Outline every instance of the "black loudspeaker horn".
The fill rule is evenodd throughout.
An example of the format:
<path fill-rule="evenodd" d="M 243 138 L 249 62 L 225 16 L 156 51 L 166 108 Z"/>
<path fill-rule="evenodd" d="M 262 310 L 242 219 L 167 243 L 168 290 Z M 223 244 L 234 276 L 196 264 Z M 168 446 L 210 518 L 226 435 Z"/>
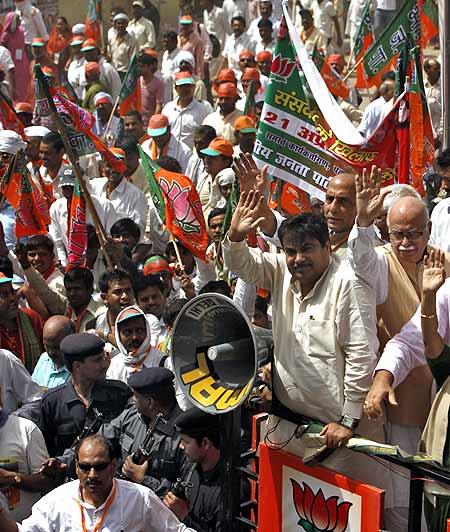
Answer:
<path fill-rule="evenodd" d="M 252 389 L 257 369 L 257 355 L 256 342 L 252 326 L 247 317 L 230 299 L 220 294 L 201 294 L 186 304 L 175 321 L 172 338 L 172 356 L 175 375 L 178 383 L 187 398 L 197 407 L 209 413 L 215 414 L 228 412 L 238 407 L 247 397 Z"/>

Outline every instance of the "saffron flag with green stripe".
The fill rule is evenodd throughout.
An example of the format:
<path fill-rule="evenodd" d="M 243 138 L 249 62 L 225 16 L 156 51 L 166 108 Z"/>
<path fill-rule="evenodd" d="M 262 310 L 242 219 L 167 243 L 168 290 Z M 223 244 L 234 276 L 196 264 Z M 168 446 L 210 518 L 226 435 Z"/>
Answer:
<path fill-rule="evenodd" d="M 119 94 L 119 112 L 120 116 L 124 116 L 128 111 L 133 110 L 141 112 L 142 107 L 141 102 L 141 94 L 139 78 L 140 77 L 137 60 L 137 54 L 134 54 L 130 62 L 125 76 L 122 83 L 121 90 Z"/>

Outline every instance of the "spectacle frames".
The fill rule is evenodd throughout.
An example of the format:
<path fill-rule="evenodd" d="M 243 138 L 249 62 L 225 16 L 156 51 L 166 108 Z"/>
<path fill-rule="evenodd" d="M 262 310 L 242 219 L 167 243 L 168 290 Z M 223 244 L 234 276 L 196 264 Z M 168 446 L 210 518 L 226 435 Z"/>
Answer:
<path fill-rule="evenodd" d="M 395 240 L 400 242 L 404 240 L 405 238 L 409 241 L 414 241 L 418 240 L 424 235 L 425 231 L 413 231 L 407 232 L 397 231 L 393 231 L 388 234 Z"/>
<path fill-rule="evenodd" d="M 111 463 L 112 462 L 105 462 L 93 464 L 78 462 L 77 464 L 80 469 L 84 472 L 90 472 L 91 469 L 93 469 L 97 472 L 105 470 Z"/>

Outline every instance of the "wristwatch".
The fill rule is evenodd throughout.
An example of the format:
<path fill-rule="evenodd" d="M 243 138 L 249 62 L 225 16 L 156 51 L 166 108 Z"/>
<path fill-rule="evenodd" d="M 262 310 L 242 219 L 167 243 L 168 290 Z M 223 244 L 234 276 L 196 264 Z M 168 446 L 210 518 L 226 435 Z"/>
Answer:
<path fill-rule="evenodd" d="M 343 426 L 351 430 L 355 430 L 358 427 L 360 420 L 352 417 L 348 415 L 343 415 L 339 423 Z"/>

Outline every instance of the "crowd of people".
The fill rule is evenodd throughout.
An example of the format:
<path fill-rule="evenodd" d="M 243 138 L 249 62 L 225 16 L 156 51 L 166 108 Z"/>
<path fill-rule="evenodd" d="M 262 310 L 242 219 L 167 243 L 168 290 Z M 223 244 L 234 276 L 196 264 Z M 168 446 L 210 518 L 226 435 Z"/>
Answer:
<path fill-rule="evenodd" d="M 129 530 L 221 532 L 224 520 L 220 417 L 194 408 L 173 374 L 172 337 L 174 323 L 187 302 L 202 293 L 219 293 L 232 299 L 256 326 L 273 332 L 273 361 L 259 369 L 258 386 L 242 408 L 249 417 L 256 409 L 269 412 L 264 442 L 304 457 L 305 444 L 295 433 L 306 417 L 322 425 L 321 442 L 333 452 L 322 465 L 385 490 L 384 525 L 391 532 L 408 530 L 409 472 L 345 448 L 354 434 L 416 454 L 419 449 L 443 467 L 449 467 L 448 392 L 450 327 L 448 259 L 450 248 L 450 150 L 442 150 L 440 64 L 431 53 L 424 63 L 425 89 L 435 137 L 437 157 L 434 172 L 423 176 L 427 194 L 423 199 L 411 186 L 397 184 L 382 188 L 378 169 L 332 176 L 323 201 L 313 197 L 292 217 L 269 201 L 271 177 L 252 158 L 282 14 L 279 0 L 179 0 L 178 26 L 168 30 L 163 16 L 149 0 L 137 0 L 113 6 L 103 39 L 93 39 L 86 24 L 59 16 L 52 28 L 46 28 L 40 10 L 28 0 L 15 0 L 15 10 L 6 15 L 0 37 L 0 92 L 23 124 L 23 135 L 4 127 L 0 132 L 0 172 L 3 176 L 23 150 L 32 183 L 49 202 L 49 232 L 19 239 L 16 235 L 16 210 L 2 194 L 0 201 L 0 531 Z M 348 38 L 353 47 L 366 1 L 297 0 L 293 20 L 309 52 L 320 47 L 333 71 L 348 83 L 349 98 L 338 103 L 363 136 L 371 136 L 390 108 L 396 82 L 393 70 L 384 74 L 380 86 L 363 97 L 347 78 Z M 68 234 L 79 169 L 72 166 L 53 115 L 43 115 L 36 101 L 33 67 L 38 63 L 50 84 L 96 117 L 93 129 L 127 169 L 122 173 L 98 153 L 81 156 L 78 162 L 98 216 L 87 213 L 87 267 L 71 266 Z M 166 171 L 186 175 L 197 189 L 208 233 L 207 261 L 199 259 L 182 241 L 174 242 L 157 212 L 141 152 Z M 443 531 L 450 491 L 436 483 L 425 486 L 425 509 L 429 531 Z M 133 58 L 137 58 L 141 105 L 119 116 L 117 104 L 123 81 Z M 401 0 L 375 0 L 375 35 L 379 35 L 401 6 Z M 237 182 L 241 192 L 230 223 L 226 218 Z M 243 441 L 251 441 L 249 423 L 242 423 Z M 98 233 L 98 220 L 107 234 L 106 241 Z"/>

